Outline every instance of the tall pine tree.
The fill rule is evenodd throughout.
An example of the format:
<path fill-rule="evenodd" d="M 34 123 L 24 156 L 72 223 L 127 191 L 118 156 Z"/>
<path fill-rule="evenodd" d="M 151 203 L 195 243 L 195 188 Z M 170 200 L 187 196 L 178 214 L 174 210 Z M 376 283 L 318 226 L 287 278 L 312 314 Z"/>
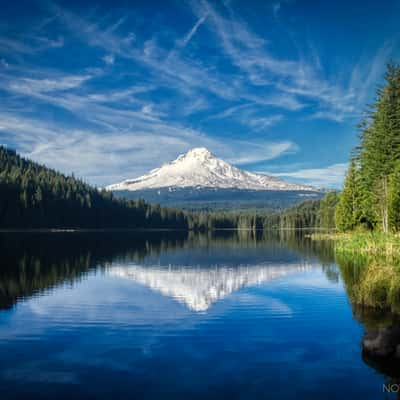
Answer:
<path fill-rule="evenodd" d="M 335 214 L 336 227 L 341 231 L 345 231 L 353 229 L 360 223 L 361 210 L 360 203 L 360 178 L 358 169 L 355 160 L 352 160 L 349 167 L 346 177 L 343 190 L 340 195 Z"/>
<path fill-rule="evenodd" d="M 400 231 L 400 162 L 398 162 L 395 167 L 394 172 L 389 176 L 388 193 L 388 224 L 390 230 L 396 232 Z"/>

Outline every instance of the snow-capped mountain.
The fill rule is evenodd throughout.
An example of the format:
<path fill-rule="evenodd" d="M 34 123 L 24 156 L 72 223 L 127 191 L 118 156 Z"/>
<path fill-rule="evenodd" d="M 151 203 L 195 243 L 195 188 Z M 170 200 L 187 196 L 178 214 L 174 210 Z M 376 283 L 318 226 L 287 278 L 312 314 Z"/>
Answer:
<path fill-rule="evenodd" d="M 119 183 L 108 186 L 107 189 L 114 191 L 135 191 L 164 188 L 174 189 L 175 188 L 202 188 L 233 189 L 259 191 L 316 191 L 316 189 L 308 186 L 291 183 L 263 174 L 259 174 L 246 171 L 233 166 L 223 160 L 216 157 L 206 148 L 201 147 L 192 149 L 185 154 L 181 155 L 175 160 L 149 172 L 149 173 L 134 179 L 129 179 Z"/>

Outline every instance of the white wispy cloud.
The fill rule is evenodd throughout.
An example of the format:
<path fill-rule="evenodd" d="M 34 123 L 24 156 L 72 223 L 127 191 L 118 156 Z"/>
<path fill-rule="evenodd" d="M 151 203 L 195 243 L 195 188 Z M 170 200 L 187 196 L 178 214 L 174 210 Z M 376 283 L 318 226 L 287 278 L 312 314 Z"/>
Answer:
<path fill-rule="evenodd" d="M 296 153 L 299 149 L 296 143 L 288 140 L 284 141 L 277 141 L 273 142 L 269 141 L 264 142 L 254 141 L 245 141 L 239 140 L 234 142 L 234 149 L 231 155 L 229 154 L 229 150 L 224 152 L 224 157 L 230 162 L 237 165 L 244 165 L 256 163 L 274 159 L 286 154 L 291 154 Z"/>
<path fill-rule="evenodd" d="M 292 172 L 268 173 L 271 175 L 279 177 L 290 178 L 294 178 L 299 180 L 304 183 L 314 186 L 324 188 L 339 188 L 342 184 L 348 167 L 348 163 L 339 163 L 320 168 L 302 169 Z"/>
<path fill-rule="evenodd" d="M 42 50 L 52 48 L 60 48 L 64 47 L 64 37 L 60 36 L 54 39 L 46 37 L 41 36 L 37 36 L 33 38 L 39 45 L 37 49 L 38 50 Z"/>
<path fill-rule="evenodd" d="M 103 55 L 102 60 L 103 60 L 105 64 L 109 65 L 113 65 L 115 62 L 115 56 L 112 54 L 108 54 L 104 56 Z"/>
<path fill-rule="evenodd" d="M 195 114 L 206 110 L 209 108 L 210 104 L 205 95 L 202 96 L 196 96 L 191 100 L 187 102 L 186 102 L 180 107 L 180 111 L 183 116 L 187 116 Z"/>
<path fill-rule="evenodd" d="M 125 101 L 139 103 L 141 102 L 133 97 L 142 93 L 147 93 L 151 92 L 155 88 L 152 85 L 140 84 L 137 85 L 131 86 L 121 89 L 110 89 L 99 91 L 93 92 L 89 91 L 85 94 L 87 101 L 97 102 L 102 103 L 115 103 L 121 101 Z"/>
<path fill-rule="evenodd" d="M 35 50 L 32 46 L 26 44 L 21 41 L 15 39 L 4 37 L 0 37 L 0 49 L 2 53 L 24 53 L 26 54 L 31 53 Z"/>
<path fill-rule="evenodd" d="M 276 3 L 273 3 L 272 7 L 274 16 L 275 16 L 276 19 L 278 15 L 281 8 L 281 3 L 279 2 L 275 2 Z"/>
<path fill-rule="evenodd" d="M 283 119 L 283 115 L 272 115 L 274 116 L 262 117 L 250 117 L 245 119 L 244 123 L 246 123 L 250 126 L 255 128 L 257 130 L 261 130 L 270 127 L 274 125 Z"/>
<path fill-rule="evenodd" d="M 372 87 L 376 84 L 383 75 L 386 65 L 387 60 L 389 60 L 395 46 L 395 42 L 392 40 L 386 40 L 378 50 L 373 57 L 364 55 L 353 69 L 351 75 L 349 87 L 349 90 L 354 93 L 354 98 L 358 107 L 364 104 L 370 89 Z"/>
<path fill-rule="evenodd" d="M 81 85 L 92 77 L 91 75 L 68 75 L 60 76 L 60 75 L 53 79 L 49 78 L 38 79 L 26 78 L 22 78 L 18 80 L 14 81 L 9 84 L 9 90 L 29 95 L 58 91 L 70 90 L 81 86 Z"/>
<path fill-rule="evenodd" d="M 45 70 L 39 71 L 34 72 L 41 77 L 36 78 L 14 77 L 10 80 L 10 75 L 0 74 L 0 89 L 8 91 L 19 104 L 23 111 L 26 97 L 28 96 L 38 101 L 47 103 L 73 113 L 74 117 L 80 116 L 84 121 L 119 127 L 129 127 L 133 125 L 140 127 L 145 123 L 148 130 L 147 125 L 157 121 L 164 113 L 156 109 L 156 107 L 148 101 L 141 100 L 138 96 L 152 91 L 154 86 L 147 84 L 139 84 L 121 89 L 91 90 L 83 87 L 85 83 L 100 74 L 84 75 L 66 75 Z M 49 78 L 42 78 L 49 75 Z"/>
<path fill-rule="evenodd" d="M 51 49 L 55 49 L 60 48 L 64 46 L 64 38 L 60 36 L 54 39 L 43 36 L 37 36 L 34 35 L 26 37 L 8 37 L 0 36 L 0 52 L 4 54 L 6 53 L 14 57 L 21 54 L 25 55 L 37 53 L 46 50 Z"/>
<path fill-rule="evenodd" d="M 210 116 L 209 119 L 222 119 L 233 116 L 234 115 L 244 109 L 255 106 L 254 105 L 254 103 L 247 103 L 243 104 L 236 105 L 229 107 L 222 111 Z"/>
<path fill-rule="evenodd" d="M 261 106 L 256 103 L 243 103 L 245 104 L 236 105 L 228 108 L 221 112 L 215 114 L 209 117 L 209 119 L 228 119 L 234 120 L 242 124 L 242 125 L 254 128 L 255 131 L 259 131 L 270 127 L 283 120 L 284 116 L 280 114 L 268 115 L 264 109 L 259 107 Z"/>
<path fill-rule="evenodd" d="M 310 119 L 318 119 L 329 120 L 334 121 L 339 123 L 343 122 L 344 118 L 344 116 L 342 112 L 336 111 L 318 111 L 310 115 Z"/>
<path fill-rule="evenodd" d="M 0 66 L 4 68 L 8 68 L 9 67 L 9 63 L 3 58 L 1 58 L 0 61 Z"/>
<path fill-rule="evenodd" d="M 179 46 L 180 47 L 184 48 L 189 43 L 192 38 L 196 33 L 199 28 L 205 21 L 208 15 L 208 13 L 205 13 L 204 15 L 199 18 L 189 32 L 178 42 Z"/>

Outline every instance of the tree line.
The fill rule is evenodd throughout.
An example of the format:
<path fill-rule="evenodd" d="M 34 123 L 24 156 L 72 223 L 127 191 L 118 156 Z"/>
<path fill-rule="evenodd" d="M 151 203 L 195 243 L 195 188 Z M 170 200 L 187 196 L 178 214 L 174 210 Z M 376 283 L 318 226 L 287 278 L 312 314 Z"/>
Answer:
<path fill-rule="evenodd" d="M 387 69 L 384 85 L 377 92 L 376 101 L 369 109 L 360 125 L 360 143 L 352 154 L 344 185 L 337 207 L 335 220 L 337 228 L 342 231 L 347 231 L 362 227 L 372 230 L 380 230 L 386 233 L 400 231 L 400 66 L 390 63 Z"/>

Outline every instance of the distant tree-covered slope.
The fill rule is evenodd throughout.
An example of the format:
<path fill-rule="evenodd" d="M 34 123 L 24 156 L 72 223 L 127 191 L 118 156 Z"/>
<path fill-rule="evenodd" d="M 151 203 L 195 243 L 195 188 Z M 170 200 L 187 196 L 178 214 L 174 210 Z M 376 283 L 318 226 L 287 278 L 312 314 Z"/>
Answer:
<path fill-rule="evenodd" d="M 335 228 L 335 210 L 338 200 L 338 194 L 334 191 L 330 191 L 320 200 L 309 200 L 277 213 L 278 212 L 266 214 L 263 219 L 262 225 L 265 227 L 281 229 L 293 229 L 316 228 L 330 229 Z"/>
<path fill-rule="evenodd" d="M 114 198 L 111 192 L 101 191 L 72 176 L 65 175 L 21 157 L 14 151 L 0 147 L 0 228 L 51 228 L 55 227 L 72 228 L 139 228 L 143 227 L 166 228 L 187 228 L 187 222 L 183 213 L 178 210 L 149 204 L 140 199 L 128 201 Z"/>
<path fill-rule="evenodd" d="M 227 211 L 241 212 L 251 209 L 256 209 L 261 212 L 277 211 L 281 209 L 290 207 L 305 201 L 307 199 L 312 199 L 316 200 L 322 198 L 325 193 L 314 191 L 288 190 L 254 190 L 230 188 L 194 187 L 170 188 L 163 188 L 129 191 L 120 190 L 114 192 L 116 197 L 128 199 L 132 198 L 139 197 L 150 203 L 158 203 L 164 206 L 173 207 L 190 211 L 214 211 L 218 212 Z"/>

